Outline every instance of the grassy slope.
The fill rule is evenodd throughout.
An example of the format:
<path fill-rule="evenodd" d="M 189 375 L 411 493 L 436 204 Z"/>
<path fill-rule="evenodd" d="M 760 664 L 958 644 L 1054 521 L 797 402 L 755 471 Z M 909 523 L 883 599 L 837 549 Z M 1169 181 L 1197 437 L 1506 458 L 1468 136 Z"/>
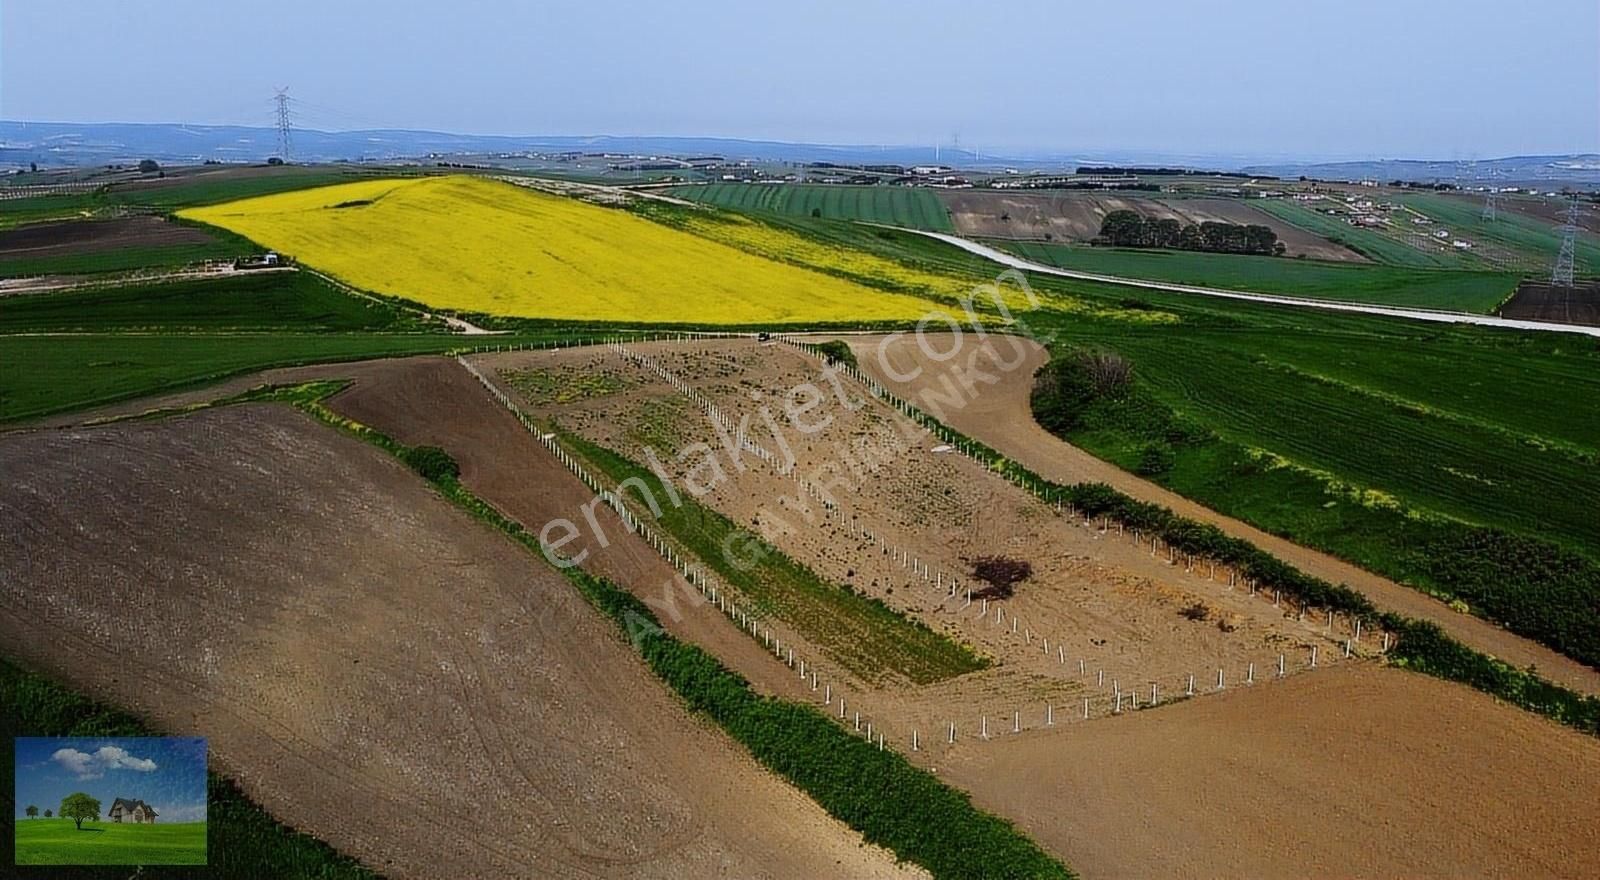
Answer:
<path fill-rule="evenodd" d="M 0 309 L 0 334 L 50 332 L 95 332 L 141 330 L 269 330 L 273 329 L 392 332 L 438 330 L 409 313 L 343 293 L 307 272 L 262 272 L 225 277 L 91 288 L 8 298 Z"/>
<path fill-rule="evenodd" d="M 1123 277 L 1309 297 L 1487 313 L 1511 295 L 1519 278 L 1512 273 L 1420 270 L 1377 265 L 1348 264 L 1240 255 L 1102 248 L 1035 242 L 995 241 L 991 245 L 1045 265 Z"/>
<path fill-rule="evenodd" d="M 128 823 L 86 822 L 80 830 L 73 820 L 56 818 L 18 821 L 15 835 L 15 862 L 22 865 L 206 865 L 206 823 L 158 823 L 154 825 L 137 825 Z"/>
<path fill-rule="evenodd" d="M 1413 356 L 1393 364 L 1375 340 L 1329 334 L 1316 340 L 1300 337 L 1282 346 L 1271 332 L 1187 333 L 1189 348 L 1154 334 L 1099 334 L 1095 340 L 1131 355 L 1143 382 L 1167 406 L 1243 446 L 1261 449 L 1396 498 L 1407 508 L 1556 539 L 1600 557 L 1600 537 L 1594 529 L 1594 511 L 1600 507 L 1600 434 L 1587 433 L 1582 412 L 1552 413 L 1541 427 L 1484 401 L 1498 390 L 1500 375 L 1517 377 L 1532 391 L 1549 382 L 1565 382 L 1572 396 L 1600 394 L 1594 358 L 1555 358 L 1523 368 L 1518 352 L 1439 344 L 1437 369 L 1450 371 L 1453 381 L 1430 389 L 1363 376 L 1363 362 L 1378 362 L 1373 373 L 1396 373 L 1422 362 Z M 1246 482 L 1228 493 L 1241 501 L 1253 494 Z M 1204 351 L 1205 369 L 1195 369 L 1195 349 Z M 1345 378 L 1332 378 L 1333 369 L 1341 369 Z M 1587 429 L 1598 427 L 1591 413 Z"/>
<path fill-rule="evenodd" d="M 1523 256 L 1533 266 L 1545 267 L 1553 263 L 1561 245 L 1560 227 L 1535 218 L 1506 211 L 1498 211 L 1496 221 L 1483 220 L 1481 197 L 1457 197 L 1434 193 L 1406 193 L 1397 197 L 1400 202 L 1421 212 L 1465 238 L 1496 243 Z M 1593 235 L 1580 234 L 1575 241 L 1575 261 L 1579 274 L 1600 272 L 1600 244 Z"/>
<path fill-rule="evenodd" d="M 1255 205 L 1273 216 L 1314 233 L 1352 247 L 1371 259 L 1386 265 L 1415 268 L 1452 268 L 1473 269 L 1482 268 L 1482 263 L 1470 256 L 1452 251 L 1424 251 L 1375 230 L 1353 226 L 1339 218 L 1326 215 L 1296 203 L 1279 200 L 1259 200 Z"/>
<path fill-rule="evenodd" d="M 675 196 L 738 211 L 760 211 L 809 218 L 815 210 L 825 219 L 866 221 L 943 232 L 955 231 L 946 210 L 933 193 L 925 188 L 877 186 L 712 183 L 707 185 L 674 187 L 668 191 Z"/>
<path fill-rule="evenodd" d="M 193 868 L 145 868 L 138 876 L 153 880 L 202 876 L 215 878 L 314 877 L 331 880 L 366 880 L 374 876 L 359 865 L 312 838 L 281 825 L 246 798 L 228 781 L 211 773 L 208 779 L 206 838 L 207 871 L 197 873 Z M 0 659 L 0 808 L 0 839 L 8 834 L 14 813 L 12 740 L 19 736 L 144 736 L 160 734 L 132 716 L 91 701 L 43 677 Z M 22 876 L 62 878 L 126 878 L 130 870 L 85 868 L 58 868 L 48 873 L 30 872 Z M 48 820 L 15 820 L 25 836 L 42 833 L 25 827 Z M 102 821 L 96 828 L 118 827 Z M 18 836 L 17 851 L 23 849 Z"/>
<path fill-rule="evenodd" d="M 273 367 L 447 351 L 470 343 L 459 336 L 406 334 L 284 332 L 201 335 L 154 335 L 92 334 L 69 336 L 0 336 L 0 362 L 9 368 L 0 371 L 0 422 L 25 419 L 205 384 L 234 375 Z M 521 334 L 514 337 L 497 337 L 496 342 L 508 344 L 564 335 L 554 331 L 544 336 Z"/>

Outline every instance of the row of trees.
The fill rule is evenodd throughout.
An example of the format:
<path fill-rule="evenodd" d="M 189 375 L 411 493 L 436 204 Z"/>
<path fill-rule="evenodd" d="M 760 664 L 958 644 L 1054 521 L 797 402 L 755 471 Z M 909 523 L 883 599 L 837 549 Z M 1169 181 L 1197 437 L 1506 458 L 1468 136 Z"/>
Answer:
<path fill-rule="evenodd" d="M 1163 248 L 1241 254 L 1282 254 L 1286 249 L 1269 226 L 1256 224 L 1245 225 L 1214 221 L 1185 225 L 1173 218 L 1146 218 L 1131 210 L 1116 210 L 1106 215 L 1096 243 L 1120 247 Z"/>
<path fill-rule="evenodd" d="M 84 820 L 99 821 L 100 800 L 82 792 L 74 792 L 63 799 L 59 816 L 74 819 L 77 827 L 81 829 Z M 30 804 L 25 808 L 25 813 L 30 819 L 38 817 L 40 811 L 38 807 Z M 53 818 L 53 813 L 49 808 L 43 811 L 44 818 Z"/>

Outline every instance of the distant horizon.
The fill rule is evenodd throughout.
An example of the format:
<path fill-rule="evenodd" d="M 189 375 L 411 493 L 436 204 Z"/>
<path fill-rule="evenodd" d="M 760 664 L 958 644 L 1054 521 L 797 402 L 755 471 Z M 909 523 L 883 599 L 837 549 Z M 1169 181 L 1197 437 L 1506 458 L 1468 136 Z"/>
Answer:
<path fill-rule="evenodd" d="M 331 136 L 386 132 L 503 140 L 546 141 L 612 140 L 723 141 L 732 144 L 773 144 L 824 149 L 869 150 L 931 150 L 936 147 L 953 155 L 973 156 L 972 149 L 964 145 L 876 142 L 812 141 L 719 134 L 522 133 L 518 134 L 490 133 L 419 127 L 381 128 L 317 128 L 297 125 L 293 130 Z M 1194 152 L 1189 157 L 1313 164 L 1406 162 L 1421 163 L 1486 162 L 1539 158 L 1600 157 L 1600 147 L 1562 151 L 1506 154 L 1489 156 L 1391 155 L 1372 153 L 1334 154 Z M 276 128 L 264 124 L 134 120 L 22 119 L 0 117 L 0 125 L 99 126 L 133 126 L 208 129 L 242 129 L 272 134 Z M 1049 159 L 1084 158 L 1094 153 L 1160 156 L 1181 156 L 1180 151 L 1106 146 L 1089 148 L 1068 146 L 996 151 L 993 159 Z M 980 154 L 985 161 L 991 157 Z"/>

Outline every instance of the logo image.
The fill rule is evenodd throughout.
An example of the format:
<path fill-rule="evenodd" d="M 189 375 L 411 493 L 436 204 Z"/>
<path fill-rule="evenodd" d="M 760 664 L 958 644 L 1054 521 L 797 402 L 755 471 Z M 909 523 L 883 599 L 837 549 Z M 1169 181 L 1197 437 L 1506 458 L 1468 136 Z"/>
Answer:
<path fill-rule="evenodd" d="M 203 738 L 163 737 L 20 737 L 15 739 L 15 865 L 203 865 L 207 862 L 206 795 L 207 746 Z"/>

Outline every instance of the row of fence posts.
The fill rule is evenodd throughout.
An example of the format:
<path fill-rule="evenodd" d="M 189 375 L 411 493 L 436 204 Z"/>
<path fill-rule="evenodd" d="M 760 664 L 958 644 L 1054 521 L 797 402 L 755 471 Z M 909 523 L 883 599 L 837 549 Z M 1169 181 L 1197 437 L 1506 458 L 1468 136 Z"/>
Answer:
<path fill-rule="evenodd" d="M 830 708 L 837 704 L 840 721 L 846 718 L 846 694 L 842 691 L 835 695 L 833 684 L 822 677 L 817 664 L 796 653 L 793 643 L 785 643 L 781 635 L 763 623 L 765 617 L 757 611 L 741 607 L 731 597 L 726 585 L 697 565 L 691 565 L 672 543 L 629 510 L 618 493 L 605 488 L 582 464 L 557 441 L 554 432 L 544 432 L 517 406 L 513 400 L 470 362 L 458 355 L 456 360 L 484 386 L 495 399 L 508 408 L 524 427 L 564 466 L 619 515 L 619 519 L 671 565 L 689 583 L 741 630 L 759 642 L 781 662 L 793 669 L 813 694 L 819 694 L 823 705 Z M 862 715 L 858 708 L 854 713 L 855 730 L 862 731 Z M 879 750 L 886 747 L 886 739 L 880 726 L 876 741 Z M 864 733 L 869 742 L 873 740 L 873 725 L 869 717 Z"/>
<path fill-rule="evenodd" d="M 942 603 L 960 597 L 964 600 L 959 610 L 973 606 L 972 590 L 953 575 L 946 577 L 944 570 L 929 563 L 907 550 L 895 546 L 850 518 L 843 518 L 843 528 L 847 535 L 865 540 L 902 568 L 909 570 L 940 593 Z M 988 599 L 979 599 L 976 618 L 991 622 L 1031 646 L 1036 640 L 1046 658 L 1052 656 L 1049 637 L 1041 633 L 1037 634 L 997 603 L 991 616 Z M 645 367 L 658 375 L 672 387 L 704 407 L 715 406 L 688 383 L 651 359 L 630 351 L 619 342 L 612 348 L 627 361 Z M 1121 690 L 1119 680 L 1113 679 L 1106 701 L 1111 714 L 1121 714 L 1125 703 L 1129 709 L 1142 708 L 1136 693 Z M 1084 658 L 1068 658 L 1063 641 L 1058 639 L 1053 656 L 1060 665 L 1070 667 L 1071 659 L 1077 659 L 1078 673 L 1087 681 L 1089 671 Z M 825 515 L 830 519 L 842 516 L 842 510 L 817 493 L 809 481 L 796 480 L 823 501 Z M 1142 705 L 1153 706 L 1159 704 L 1159 685 L 1151 681 L 1151 697 Z M 1286 655 L 1280 654 L 1276 662 L 1280 677 L 1286 673 Z M 1185 696 L 1194 696 L 1194 674 L 1188 674 Z M 1254 664 L 1250 663 L 1245 676 L 1247 683 L 1254 684 Z M 1095 671 L 1097 686 L 1105 687 L 1104 669 Z M 1218 669 L 1219 690 L 1225 681 L 1225 670 Z M 1308 668 L 1315 668 L 1315 648 Z M 1047 706 L 1045 712 L 1053 717 L 1053 707 Z M 1088 713 L 1090 701 L 1084 700 L 1084 710 Z"/>
<path fill-rule="evenodd" d="M 616 494 L 605 489 L 549 435 L 544 434 L 503 392 L 466 360 L 457 359 L 549 449 L 637 533 L 726 614 L 806 679 L 808 675 L 813 691 L 821 686 L 824 705 L 833 704 L 832 686 L 819 678 L 815 666 L 795 657 L 791 644 L 785 656 L 782 640 L 769 630 L 757 633 L 755 617 L 726 600 L 726 595 L 700 569 L 687 565 L 672 546 L 631 513 Z M 942 592 L 945 601 L 966 594 L 962 610 L 973 604 L 970 587 L 963 588 L 953 575 L 946 580 L 945 573 L 905 550 L 894 547 L 853 520 L 845 519 L 846 533 L 867 539 Z M 844 372 L 903 414 L 982 465 L 986 463 L 966 439 L 948 430 L 887 390 L 873 378 L 849 364 L 839 364 Z M 646 368 L 697 404 L 726 431 L 728 422 L 714 402 L 650 357 L 628 350 L 620 337 L 598 341 L 626 359 Z M 1123 691 L 1115 678 L 1104 700 L 1111 715 L 1160 703 L 1159 683 L 1151 682 L 1150 696 L 1141 707 L 1137 691 Z M 808 481 L 799 478 L 792 465 L 783 471 L 821 502 L 829 519 L 841 515 L 837 506 Z M 661 334 L 647 341 L 671 339 L 750 338 L 750 334 L 683 334 Z M 1007 479 L 1039 497 L 1045 496 L 1043 486 L 1009 473 Z M 1010 631 L 1031 645 L 1035 634 L 1012 616 Z M 813 356 L 821 354 L 810 346 L 778 335 L 775 339 Z M 756 454 L 771 465 L 776 462 L 757 445 L 741 435 L 741 447 L 761 449 Z M 1195 696 L 1195 675 L 1189 674 L 1184 680 L 1184 696 Z M 1278 678 L 1287 674 L 1286 655 L 1280 654 L 1276 665 Z M 1046 727 L 1054 726 L 1054 704 L 1045 704 Z M 1058 639 L 1056 655 L 1059 664 L 1069 664 L 1064 647 Z M 1225 670 L 1218 668 L 1215 691 L 1226 689 Z M 1312 645 L 1305 669 L 1317 667 L 1317 647 Z M 1255 684 L 1255 663 L 1247 665 L 1245 683 Z M 910 738 L 913 750 L 920 750 L 920 733 L 914 728 Z M 1092 698 L 1082 699 L 1083 718 L 1090 718 Z M 995 623 L 1002 626 L 1007 619 L 1003 608 L 996 607 Z M 1039 634 L 1041 652 L 1050 655 L 1049 638 Z M 957 735 L 958 725 L 952 721 L 946 723 L 951 743 Z M 980 716 L 980 738 L 987 739 L 987 716 Z M 841 721 L 846 720 L 844 694 L 837 698 Z M 1096 670 L 1097 685 L 1104 687 L 1105 670 Z M 1021 732 L 1019 710 L 1013 712 L 1015 732 Z M 1344 643 L 1344 657 L 1352 655 L 1352 639 Z M 1088 675 L 1084 659 L 1078 658 L 1079 674 Z M 987 600 L 983 600 L 979 616 L 988 619 Z M 1193 570 L 1194 558 L 1186 555 L 1186 569 Z M 1061 498 L 1054 498 L 1056 512 L 1063 512 Z M 1384 633 L 1384 651 L 1390 647 L 1390 634 Z M 1068 504 L 1064 512 L 1073 518 L 1077 512 Z M 1361 621 L 1357 618 L 1355 641 L 1359 641 Z M 505 351 L 506 345 L 477 349 Z M 878 730 L 878 745 L 884 747 L 883 731 Z M 1109 520 L 1103 516 L 1102 534 L 1108 530 Z M 872 724 L 868 720 L 865 730 L 871 740 Z M 857 731 L 862 729 L 858 711 L 855 720 Z M 1133 541 L 1139 541 L 1139 532 L 1133 532 Z M 539 344 L 541 348 L 557 347 L 552 344 Z M 1236 576 L 1230 572 L 1230 588 Z M 1254 593 L 1254 582 L 1246 579 Z M 1329 630 L 1334 622 L 1330 611 Z M 1088 513 L 1084 525 L 1091 525 Z M 1125 532 L 1119 521 L 1119 535 Z"/>

